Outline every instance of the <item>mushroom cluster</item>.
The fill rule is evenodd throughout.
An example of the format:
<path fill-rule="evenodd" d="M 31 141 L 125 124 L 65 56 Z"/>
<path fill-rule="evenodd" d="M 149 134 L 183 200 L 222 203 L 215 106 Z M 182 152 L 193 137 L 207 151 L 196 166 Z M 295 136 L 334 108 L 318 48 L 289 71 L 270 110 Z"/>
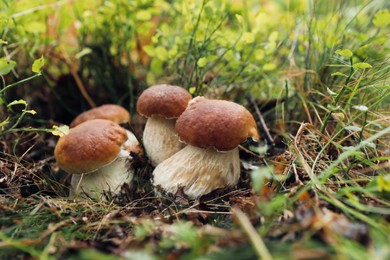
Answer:
<path fill-rule="evenodd" d="M 242 106 L 233 102 L 220 100 L 211 100 L 201 97 L 197 97 L 191 101 L 186 109 L 177 120 L 175 129 L 181 141 L 187 144 L 183 149 L 179 151 L 156 167 L 153 173 L 153 181 L 155 185 L 170 193 L 175 193 L 180 187 L 189 198 L 194 199 L 220 188 L 231 187 L 237 184 L 240 176 L 240 165 L 238 145 L 249 137 L 252 137 L 255 141 L 259 138 L 256 124 L 251 114 Z"/>
<path fill-rule="evenodd" d="M 213 191 L 221 188 L 232 187 L 237 184 L 240 177 L 240 163 L 238 145 L 250 137 L 257 142 L 259 137 L 256 123 L 252 115 L 245 107 L 230 101 L 208 99 L 203 97 L 192 98 L 191 94 L 182 87 L 163 84 L 159 84 L 146 89 L 137 100 L 137 112 L 147 118 L 142 139 L 145 152 L 151 163 L 154 167 L 152 183 L 156 190 L 174 194 L 179 190 L 183 191 L 190 199 L 196 199 Z M 118 124 L 130 124 L 130 114 L 124 108 L 110 104 L 95 108 L 81 114 L 70 124 L 71 128 L 68 134 L 60 138 L 55 148 L 55 157 L 60 167 L 72 175 L 70 196 L 81 194 L 96 198 L 103 198 L 106 192 L 118 193 L 124 183 L 130 183 L 134 177 L 129 164 L 133 160 L 132 154 L 143 154 L 140 144 L 132 132 L 123 128 Z"/>

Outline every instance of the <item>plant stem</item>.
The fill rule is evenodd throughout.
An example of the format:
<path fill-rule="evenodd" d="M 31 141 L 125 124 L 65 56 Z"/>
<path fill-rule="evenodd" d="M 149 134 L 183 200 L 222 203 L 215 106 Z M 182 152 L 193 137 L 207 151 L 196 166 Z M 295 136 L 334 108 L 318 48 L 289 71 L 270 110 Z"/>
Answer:
<path fill-rule="evenodd" d="M 1 94 L 7 90 L 13 87 L 28 81 L 33 79 L 39 76 L 41 76 L 41 73 L 36 73 L 38 74 L 34 74 L 34 75 L 19 81 L 6 86 L 2 89 L 0 90 L 0 94 Z"/>
<path fill-rule="evenodd" d="M 352 56 L 350 59 L 350 72 L 346 80 L 344 85 L 341 89 L 332 103 L 333 106 L 336 106 L 346 89 L 351 79 L 354 72 Z M 322 134 L 324 132 L 328 122 L 332 115 L 333 111 L 328 111 L 324 119 L 323 123 L 320 130 Z"/>
<path fill-rule="evenodd" d="M 261 112 L 256 103 L 251 93 L 247 95 L 247 100 L 251 103 L 255 110 L 256 114 L 265 133 L 265 136 L 267 140 L 267 142 L 273 146 L 275 146 L 275 143 L 273 139 L 272 138 L 271 134 L 270 134 L 267 126 Z"/>
<path fill-rule="evenodd" d="M 363 137 L 363 132 L 365 127 L 367 123 L 368 111 L 366 111 L 365 110 L 364 119 L 361 130 L 359 134 L 358 144 L 359 143 L 360 143 Z"/>

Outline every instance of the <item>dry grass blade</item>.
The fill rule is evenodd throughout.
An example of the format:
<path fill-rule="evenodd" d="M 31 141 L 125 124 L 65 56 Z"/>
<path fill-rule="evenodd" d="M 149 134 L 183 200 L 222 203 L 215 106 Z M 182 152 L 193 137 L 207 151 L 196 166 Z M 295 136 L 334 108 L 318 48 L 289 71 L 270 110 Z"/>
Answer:
<path fill-rule="evenodd" d="M 240 225 L 246 233 L 251 241 L 257 253 L 261 259 L 267 260 L 271 260 L 273 259 L 262 239 L 251 223 L 248 218 L 240 209 L 236 208 L 232 208 L 232 211 L 237 219 Z"/>

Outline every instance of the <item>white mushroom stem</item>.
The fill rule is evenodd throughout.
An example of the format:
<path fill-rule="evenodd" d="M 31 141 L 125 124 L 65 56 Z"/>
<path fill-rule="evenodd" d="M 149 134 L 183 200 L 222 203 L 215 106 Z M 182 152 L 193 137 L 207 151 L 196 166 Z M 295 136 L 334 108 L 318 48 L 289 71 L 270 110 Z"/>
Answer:
<path fill-rule="evenodd" d="M 154 186 L 160 186 L 164 191 L 175 194 L 178 188 L 182 187 L 185 194 L 191 199 L 195 199 L 201 196 L 209 193 L 219 188 L 231 187 L 238 183 L 240 175 L 240 165 L 238 148 L 225 152 L 219 152 L 212 148 L 204 149 L 188 145 L 187 146 L 157 166 L 153 173 Z"/>
<path fill-rule="evenodd" d="M 124 183 L 130 183 L 133 177 L 133 173 L 129 167 L 130 166 L 129 162 L 133 158 L 129 155 L 131 151 L 138 151 L 139 147 L 139 143 L 134 134 L 127 130 L 128 140 L 122 145 L 122 149 L 114 161 L 94 171 L 83 174 L 73 174 L 71 180 L 70 198 L 80 195 L 86 195 L 92 198 L 104 199 L 104 192 L 110 192 L 111 194 L 115 194 L 119 193 L 121 188 Z"/>
<path fill-rule="evenodd" d="M 146 153 L 154 166 L 158 165 L 158 164 L 167 159 L 180 150 L 184 147 L 184 144 L 180 142 L 178 137 L 175 132 L 175 125 L 176 119 L 166 119 L 162 117 L 158 116 L 153 116 L 147 119 L 143 135 L 143 142 Z"/>

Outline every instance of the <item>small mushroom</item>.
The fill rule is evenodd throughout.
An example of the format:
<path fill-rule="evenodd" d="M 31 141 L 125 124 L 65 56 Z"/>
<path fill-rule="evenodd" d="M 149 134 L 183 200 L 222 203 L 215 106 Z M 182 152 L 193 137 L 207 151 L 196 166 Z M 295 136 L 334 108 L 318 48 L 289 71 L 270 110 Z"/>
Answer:
<path fill-rule="evenodd" d="M 178 135 L 183 142 L 187 143 L 187 146 L 169 158 L 158 165 L 153 172 L 153 182 L 154 186 L 159 187 L 166 192 L 175 194 L 179 188 L 183 188 L 184 193 L 191 199 L 196 199 L 215 190 L 220 188 L 231 187 L 237 184 L 240 176 L 240 165 L 238 145 L 249 137 L 257 141 L 259 137 L 255 120 L 248 110 L 242 106 L 233 102 L 220 100 L 209 100 L 202 97 L 198 97 L 190 101 L 187 108 L 177 120 L 175 129 Z"/>
<path fill-rule="evenodd" d="M 153 165 L 157 165 L 178 151 L 183 148 L 184 144 L 179 141 L 174 129 L 176 120 L 185 109 L 192 96 L 185 89 L 178 86 L 174 86 L 165 84 L 151 86 L 143 92 L 138 99 L 137 104 L 137 112 L 143 116 L 148 118 L 143 133 L 143 142 L 145 151 Z"/>
<path fill-rule="evenodd" d="M 104 199 L 104 192 L 118 193 L 122 185 L 131 181 L 133 176 L 130 165 L 132 158 L 130 152 L 140 153 L 141 149 L 139 143 L 133 134 L 112 121 L 101 119 L 92 119 L 84 122 L 69 130 L 67 135 L 60 137 L 56 145 L 54 153 L 56 160 L 61 168 L 72 175 L 70 197 L 80 193 L 94 198 Z"/>
<path fill-rule="evenodd" d="M 124 108 L 118 105 L 112 104 L 107 104 L 100 106 L 86 111 L 77 116 L 71 123 L 70 126 L 71 128 L 76 126 L 88 120 L 95 119 L 104 119 L 112 121 L 118 124 L 125 124 L 130 122 L 130 115 L 128 111 Z"/>

